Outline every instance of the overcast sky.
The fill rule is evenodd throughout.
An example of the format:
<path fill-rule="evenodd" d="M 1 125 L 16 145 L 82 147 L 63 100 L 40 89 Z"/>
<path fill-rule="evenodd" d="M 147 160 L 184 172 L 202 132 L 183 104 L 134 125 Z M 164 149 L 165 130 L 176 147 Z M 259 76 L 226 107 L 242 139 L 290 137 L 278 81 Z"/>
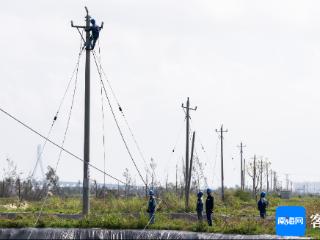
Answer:
<path fill-rule="evenodd" d="M 175 165 L 178 164 L 180 175 L 185 141 L 184 113 L 180 106 L 190 96 L 191 105 L 199 108 L 192 112 L 192 127 L 196 132 L 196 148 L 201 162 L 206 166 L 205 173 L 212 187 L 220 186 L 220 158 L 218 140 L 215 130 L 222 124 L 230 131 L 225 134 L 225 181 L 227 186 L 239 185 L 240 174 L 239 145 L 241 141 L 245 144 L 244 155 L 247 161 L 251 161 L 254 154 L 268 158 L 272 167 L 283 177 L 287 172 L 294 181 L 319 181 L 320 93 L 320 1 L 258 1 L 254 0 L 240 1 L 185 0 L 177 1 L 123 0 L 109 1 L 43 1 L 39 0 L 21 1 L 2 1 L 0 12 L 0 20 L 2 24 L 0 71 L 1 75 L 0 106 L 45 135 L 48 131 L 76 62 L 80 41 L 79 33 L 69 25 L 71 19 L 77 24 L 84 24 L 85 4 L 99 25 L 104 20 L 104 27 L 100 36 L 101 58 L 103 66 L 143 152 L 148 162 L 152 156 L 157 163 L 156 174 L 163 183 L 168 173 L 169 181 L 175 180 Z M 13 160 L 26 177 L 35 165 L 37 145 L 45 141 L 0 113 L 0 161 L 2 167 L 7 157 Z M 124 169 L 128 168 L 139 185 L 140 180 L 122 142 L 108 107 L 105 104 L 106 171 L 121 179 Z M 92 60 L 91 119 L 91 163 L 103 169 L 101 104 L 100 87 L 97 72 Z M 65 147 L 82 158 L 83 151 L 84 59 L 80 62 L 79 79 L 71 121 Z M 58 174 L 62 180 L 82 180 L 82 163 L 64 153 L 58 167 Z M 74 86 L 73 81 L 51 135 L 53 140 L 60 144 L 62 140 Z M 123 120 L 119 114 L 120 124 L 139 167 L 145 176 L 145 165 L 138 153 Z M 60 151 L 48 143 L 43 155 L 43 164 L 55 166 Z M 91 178 L 102 182 L 103 175 L 91 169 Z M 201 149 L 200 140 L 206 152 Z M 172 149 L 178 143 L 172 155 Z M 41 175 L 38 168 L 37 177 Z"/>

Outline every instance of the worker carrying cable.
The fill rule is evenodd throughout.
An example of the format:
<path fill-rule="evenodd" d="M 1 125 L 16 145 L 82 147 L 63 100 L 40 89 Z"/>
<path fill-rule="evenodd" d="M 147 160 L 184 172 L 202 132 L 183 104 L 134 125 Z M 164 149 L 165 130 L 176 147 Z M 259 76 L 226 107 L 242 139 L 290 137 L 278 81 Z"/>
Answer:
<path fill-rule="evenodd" d="M 103 27 L 104 26 L 100 26 L 96 25 L 96 23 L 95 19 L 91 19 L 90 21 L 91 25 L 89 29 L 85 31 L 91 31 L 91 35 L 90 36 L 88 49 L 91 50 L 93 50 L 95 46 L 96 42 L 97 41 L 99 37 L 99 33 L 100 31 Z"/>
<path fill-rule="evenodd" d="M 154 224 L 155 217 L 155 213 L 157 204 L 155 199 L 153 190 L 150 190 L 149 192 L 149 196 L 148 207 L 147 211 L 149 214 L 149 220 L 150 224 Z"/>

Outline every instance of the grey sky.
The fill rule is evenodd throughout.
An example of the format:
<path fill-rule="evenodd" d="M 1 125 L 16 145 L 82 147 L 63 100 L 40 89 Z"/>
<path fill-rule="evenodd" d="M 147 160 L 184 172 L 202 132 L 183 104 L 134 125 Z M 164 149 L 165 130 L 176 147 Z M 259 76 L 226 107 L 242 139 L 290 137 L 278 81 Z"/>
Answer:
<path fill-rule="evenodd" d="M 197 149 L 201 161 L 207 164 L 206 174 L 211 185 L 217 187 L 220 183 L 220 166 L 216 132 L 221 123 L 230 130 L 225 136 L 225 179 L 227 186 L 239 184 L 239 151 L 236 146 L 242 141 L 246 144 L 245 155 L 248 162 L 254 154 L 265 156 L 272 162 L 272 167 L 281 174 L 290 173 L 292 180 L 304 180 L 317 181 L 319 168 L 318 145 L 320 133 L 319 95 L 320 63 L 320 3 L 316 1 L 154 1 L 147 0 L 131 1 L 33 1 L 3 1 L 0 11 L 0 20 L 4 25 L 0 43 L 2 47 L 0 102 L 2 107 L 45 134 L 48 130 L 76 61 L 80 42 L 78 32 L 69 26 L 71 18 L 76 24 L 83 24 L 85 4 L 100 25 L 103 20 L 105 25 L 100 37 L 101 52 L 103 65 L 147 159 L 154 158 L 158 164 L 157 174 L 163 182 L 167 173 L 173 182 L 176 162 L 181 166 L 181 159 L 184 155 L 184 132 L 182 132 L 175 154 L 170 155 L 185 117 L 180 105 L 189 95 L 192 106 L 198 106 L 198 110 L 192 113 L 192 119 L 197 135 Z M 2 164 L 8 156 L 17 163 L 20 170 L 26 173 L 32 170 L 36 157 L 36 146 L 44 141 L 0 114 L 0 160 Z M 125 150 L 108 108 L 106 118 L 107 158 L 107 171 L 120 178 L 125 167 L 136 177 L 137 183 L 141 183 Z M 66 147 L 82 157 L 83 140 L 83 111 L 84 59 L 82 59 L 79 75 L 79 86 Z M 98 76 L 92 62 L 92 146 L 91 155 L 92 163 L 102 168 L 101 119 L 101 108 Z M 57 172 L 63 180 L 82 180 L 82 164 L 64 154 Z M 61 143 L 71 97 L 70 90 L 51 138 Z M 49 144 L 43 156 L 44 164 L 55 165 L 59 151 Z M 143 172 L 144 165 L 131 141 L 130 145 Z M 102 175 L 92 170 L 91 177 L 102 181 Z M 198 136 L 206 150 L 206 155 L 201 150 Z M 128 140 L 130 134 L 125 130 Z"/>

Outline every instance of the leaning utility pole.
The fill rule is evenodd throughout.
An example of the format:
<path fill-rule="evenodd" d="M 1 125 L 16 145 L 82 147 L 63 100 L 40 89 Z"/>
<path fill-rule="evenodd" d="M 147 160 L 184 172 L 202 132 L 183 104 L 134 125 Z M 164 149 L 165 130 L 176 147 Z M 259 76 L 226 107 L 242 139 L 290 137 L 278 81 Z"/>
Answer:
<path fill-rule="evenodd" d="M 241 167 L 240 172 L 240 189 L 243 190 L 244 190 L 244 169 L 243 165 L 244 167 L 243 160 L 243 148 L 247 146 L 243 145 L 242 141 L 238 147 L 240 147 L 240 160 L 241 164 L 240 162 Z"/>
<path fill-rule="evenodd" d="M 228 130 L 223 130 L 223 126 L 222 124 L 220 130 L 214 130 L 218 133 L 220 133 L 221 152 L 221 193 L 222 201 L 224 201 L 224 176 L 223 159 L 223 133 L 228 132 Z"/>
<path fill-rule="evenodd" d="M 71 20 L 71 26 L 76 28 L 85 42 L 86 57 L 85 68 L 85 98 L 84 121 L 84 154 L 83 161 L 84 159 L 83 192 L 83 206 L 82 211 L 83 215 L 88 215 L 90 206 L 89 199 L 89 195 L 90 191 L 89 186 L 89 172 L 90 150 L 90 53 L 91 49 L 90 38 L 90 18 L 89 13 L 87 7 L 85 7 L 86 13 L 86 26 L 75 26 Z M 85 29 L 86 35 L 85 40 L 79 30 L 79 28 Z M 102 22 L 101 28 L 104 26 Z"/>
<path fill-rule="evenodd" d="M 187 99 L 186 105 L 185 107 L 183 103 L 181 108 L 186 109 L 185 114 L 186 112 L 186 157 L 185 162 L 186 160 L 185 183 L 185 208 L 188 209 L 189 207 L 189 197 L 188 188 L 189 170 L 189 135 L 190 127 L 189 125 L 190 115 L 189 111 L 192 110 L 196 111 L 197 107 L 193 108 L 190 108 L 190 104 L 189 97 Z"/>
<path fill-rule="evenodd" d="M 195 135 L 195 131 L 193 132 L 192 141 L 191 151 L 190 164 L 188 176 L 188 183 L 187 181 L 188 187 L 188 202 L 189 200 L 191 179 L 192 172 L 193 162 L 194 149 Z"/>

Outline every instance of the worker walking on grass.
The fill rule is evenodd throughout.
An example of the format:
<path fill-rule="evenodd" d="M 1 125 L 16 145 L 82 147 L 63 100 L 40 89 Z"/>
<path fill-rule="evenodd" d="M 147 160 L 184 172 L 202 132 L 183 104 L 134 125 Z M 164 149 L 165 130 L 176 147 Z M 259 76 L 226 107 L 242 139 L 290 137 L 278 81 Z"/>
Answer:
<path fill-rule="evenodd" d="M 206 207 L 206 214 L 209 227 L 210 226 L 212 226 L 212 217 L 214 205 L 214 198 L 212 194 L 212 189 L 208 188 L 207 190 Z"/>
<path fill-rule="evenodd" d="M 157 204 L 155 199 L 153 190 L 150 190 L 149 193 L 149 199 L 147 212 L 149 213 L 149 220 L 150 224 L 154 224 L 155 216 L 155 212 Z"/>
<path fill-rule="evenodd" d="M 265 192 L 261 192 L 260 197 L 260 199 L 257 204 L 258 205 L 258 209 L 260 213 L 260 217 L 264 219 L 266 216 L 266 209 L 268 206 L 268 202 L 266 198 L 266 194 Z"/>
<path fill-rule="evenodd" d="M 202 222 L 203 216 L 202 217 L 203 207 L 203 202 L 202 198 L 203 194 L 202 191 L 199 191 L 197 195 L 197 199 L 198 197 L 197 202 L 196 208 L 198 219 L 198 220 Z"/>

